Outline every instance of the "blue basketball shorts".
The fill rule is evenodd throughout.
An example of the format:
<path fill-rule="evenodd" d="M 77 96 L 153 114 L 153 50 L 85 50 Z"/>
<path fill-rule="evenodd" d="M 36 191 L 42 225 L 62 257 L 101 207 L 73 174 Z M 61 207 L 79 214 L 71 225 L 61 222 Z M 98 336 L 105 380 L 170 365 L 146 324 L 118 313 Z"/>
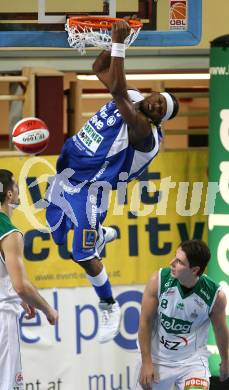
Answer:
<path fill-rule="evenodd" d="M 51 231 L 53 239 L 57 245 L 61 245 L 65 243 L 69 230 L 74 228 L 74 233 L 72 247 L 72 256 L 74 261 L 83 261 L 91 259 L 95 257 L 100 258 L 100 254 L 105 244 L 103 232 L 101 226 L 107 214 L 108 195 L 104 189 L 96 185 L 96 183 L 89 185 L 81 183 L 81 184 L 67 186 L 54 178 L 53 182 L 46 197 L 48 201 L 48 206 L 46 210 L 46 219 Z"/>

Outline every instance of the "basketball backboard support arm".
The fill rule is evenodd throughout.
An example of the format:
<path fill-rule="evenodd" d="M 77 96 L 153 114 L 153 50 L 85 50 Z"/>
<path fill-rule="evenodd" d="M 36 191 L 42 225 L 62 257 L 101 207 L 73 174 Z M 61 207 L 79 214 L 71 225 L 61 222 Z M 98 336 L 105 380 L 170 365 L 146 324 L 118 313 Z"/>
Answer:
<path fill-rule="evenodd" d="M 141 31 L 137 39 L 132 46 L 142 46 L 155 47 L 160 46 L 164 47 L 175 46 L 187 46 L 196 45 L 200 42 L 202 29 L 202 0 L 188 0 L 188 29 L 184 31 Z M 3 31 L 0 34 L 0 47 L 30 47 L 69 48 L 66 31 Z M 57 23 L 56 19 L 51 21 L 50 18 L 64 18 L 63 14 L 59 16 L 58 15 L 46 16 L 44 7 L 45 3 L 45 0 L 39 0 L 39 9 L 38 16 L 43 23 Z M 115 12 L 115 0 L 109 0 L 111 8 L 111 12 Z"/>
<path fill-rule="evenodd" d="M 43 24 L 48 23 L 46 24 L 57 23 L 63 23 L 63 25 L 66 21 L 66 16 L 64 15 L 45 15 L 45 0 L 37 0 L 38 2 L 38 23 L 42 23 Z"/>

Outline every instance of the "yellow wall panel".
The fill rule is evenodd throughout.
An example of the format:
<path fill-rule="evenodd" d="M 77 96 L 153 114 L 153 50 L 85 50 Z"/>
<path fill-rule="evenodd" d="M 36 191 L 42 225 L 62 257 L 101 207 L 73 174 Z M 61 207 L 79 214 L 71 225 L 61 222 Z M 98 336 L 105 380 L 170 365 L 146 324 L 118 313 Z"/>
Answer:
<path fill-rule="evenodd" d="M 121 0 L 117 0 L 117 11 L 120 12 L 126 12 L 128 16 L 132 14 L 132 12 L 138 12 L 138 0 L 124 0 L 126 1 Z"/>
<path fill-rule="evenodd" d="M 91 12 L 89 11 L 95 12 L 99 12 L 103 10 L 103 0 L 96 0 L 98 1 L 90 0 L 79 1 L 67 0 L 46 0 L 45 5 L 45 10 L 48 12 Z M 38 0 L 11 0 L 9 3 L 4 0 L 0 0 L 0 12 L 26 13 L 37 12 L 38 8 Z"/>

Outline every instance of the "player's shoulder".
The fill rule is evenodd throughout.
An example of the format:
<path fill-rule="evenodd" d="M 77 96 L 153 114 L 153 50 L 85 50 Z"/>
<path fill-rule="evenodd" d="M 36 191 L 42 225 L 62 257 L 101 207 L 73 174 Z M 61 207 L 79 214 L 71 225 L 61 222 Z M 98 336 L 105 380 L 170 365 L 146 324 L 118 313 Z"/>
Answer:
<path fill-rule="evenodd" d="M 178 282 L 171 274 L 171 270 L 168 266 L 168 268 L 161 268 L 159 272 L 159 281 L 160 295 L 165 292 L 169 289 L 173 287 L 173 288 L 177 286 Z"/>
<path fill-rule="evenodd" d="M 151 276 L 149 282 L 149 286 L 158 292 L 162 292 L 161 291 L 166 285 L 170 279 L 170 268 L 160 268 L 159 271 L 155 271 Z"/>
<path fill-rule="evenodd" d="M 201 285 L 207 289 L 211 290 L 211 289 L 215 290 L 219 288 L 219 284 L 215 282 L 212 278 L 205 274 L 203 274 L 200 278 Z"/>
<path fill-rule="evenodd" d="M 19 230 L 11 221 L 9 217 L 5 214 L 1 212 L 0 213 L 0 240 L 2 240 L 7 237 L 11 236 L 13 234 L 17 236 L 18 233 L 21 236 L 22 233 Z"/>
<path fill-rule="evenodd" d="M 158 295 L 159 277 L 159 273 L 158 271 L 154 271 L 150 276 L 148 283 L 146 285 L 145 291 L 149 292 L 148 293 L 148 294 L 157 296 Z"/>
<path fill-rule="evenodd" d="M 160 282 L 161 284 L 165 284 L 167 282 L 171 280 L 172 282 L 173 278 L 171 278 L 171 269 L 168 267 L 164 268 L 160 268 L 159 272 Z"/>

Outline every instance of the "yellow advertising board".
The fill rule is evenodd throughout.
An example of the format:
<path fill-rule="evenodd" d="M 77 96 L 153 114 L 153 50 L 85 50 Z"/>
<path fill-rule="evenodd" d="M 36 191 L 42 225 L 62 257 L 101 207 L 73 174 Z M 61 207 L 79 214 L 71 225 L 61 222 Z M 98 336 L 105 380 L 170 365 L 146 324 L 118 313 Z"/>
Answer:
<path fill-rule="evenodd" d="M 194 238 L 207 240 L 207 214 L 208 192 L 207 169 L 207 151 L 191 151 L 179 152 L 161 152 L 142 175 L 140 180 L 136 180 L 128 184 L 125 202 L 120 202 L 118 190 L 112 193 L 105 225 L 116 226 L 119 232 L 119 238 L 106 246 L 103 259 L 113 285 L 141 284 L 146 282 L 152 272 L 167 265 L 175 254 L 177 247 L 181 241 Z M 71 259 L 71 249 L 72 233 L 70 233 L 66 245 L 59 247 L 55 245 L 45 221 L 45 204 L 44 196 L 49 177 L 55 175 L 56 156 L 42 157 L 0 157 L 0 167 L 11 170 L 19 182 L 21 205 L 14 212 L 12 221 L 24 234 L 25 243 L 24 260 L 31 281 L 39 288 L 68 287 L 89 285 L 85 277 L 83 269 Z"/>

